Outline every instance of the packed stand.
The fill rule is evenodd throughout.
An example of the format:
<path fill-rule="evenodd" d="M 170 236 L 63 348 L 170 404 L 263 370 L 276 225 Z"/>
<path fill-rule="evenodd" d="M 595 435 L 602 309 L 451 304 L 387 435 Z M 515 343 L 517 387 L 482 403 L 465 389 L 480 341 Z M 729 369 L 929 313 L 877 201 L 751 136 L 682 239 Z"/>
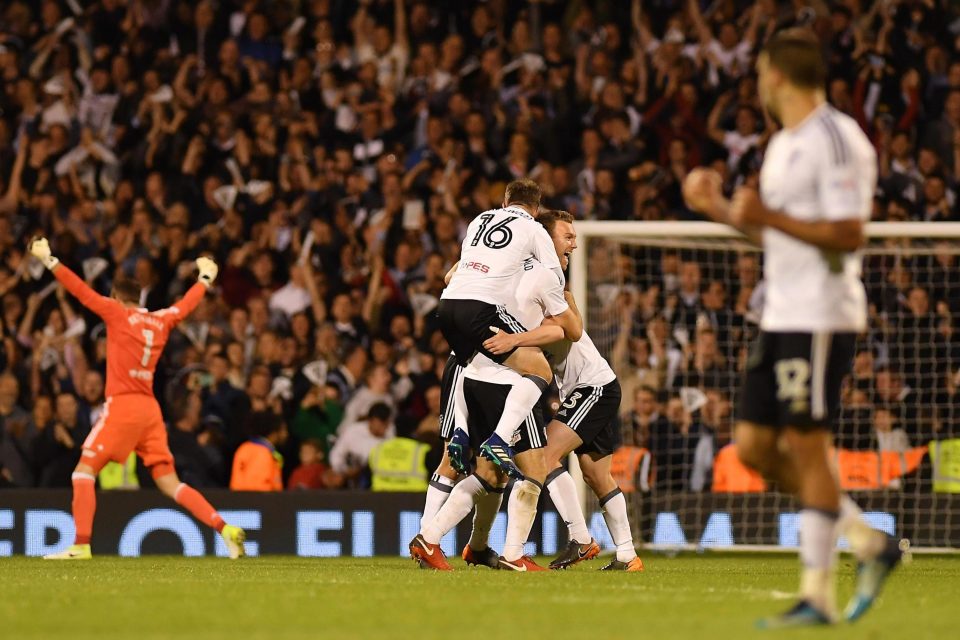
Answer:
<path fill-rule="evenodd" d="M 954 220 L 955 183 L 960 171 L 960 15 L 945 2 L 713 2 L 455 2 L 406 0 L 271 2 L 147 0 L 10 0 L 0 11 L 0 292 L 3 303 L 3 347 L 0 351 L 0 486 L 66 486 L 81 443 L 103 409 L 104 328 L 22 254 L 30 236 L 49 234 L 60 257 L 104 294 L 120 271 L 139 280 L 146 309 L 165 308 L 188 288 L 192 259 L 209 252 L 222 267 L 218 287 L 172 339 L 155 381 L 181 476 L 197 486 L 333 488 L 369 486 L 368 457 L 379 443 L 400 435 L 432 445 L 429 468 L 438 456 L 439 376 L 449 351 L 431 316 L 469 219 L 499 203 L 505 182 L 531 176 L 543 185 L 546 206 L 571 210 L 579 219 L 696 220 L 681 201 L 679 184 L 693 165 L 710 164 L 722 172 L 729 186 L 756 183 L 763 146 L 775 127 L 760 110 L 752 65 L 759 46 L 779 26 L 811 23 L 823 37 L 831 62 L 829 101 L 858 120 L 878 146 L 881 176 L 877 220 Z M 737 374 L 743 365 L 761 264 L 755 253 L 731 257 L 590 250 L 590 277 L 619 285 L 616 293 L 590 305 L 621 303 L 612 327 L 595 327 L 624 384 L 624 428 L 630 442 L 653 452 L 638 486 L 709 490 L 714 456 L 729 439 Z M 952 428 L 953 317 L 959 303 L 954 254 L 948 247 L 920 257 L 872 257 L 867 270 L 874 320 L 845 399 L 844 423 L 860 446 L 912 446 Z M 949 415 L 916 417 L 930 393 Z M 150 482 L 122 473 L 118 484 Z"/>

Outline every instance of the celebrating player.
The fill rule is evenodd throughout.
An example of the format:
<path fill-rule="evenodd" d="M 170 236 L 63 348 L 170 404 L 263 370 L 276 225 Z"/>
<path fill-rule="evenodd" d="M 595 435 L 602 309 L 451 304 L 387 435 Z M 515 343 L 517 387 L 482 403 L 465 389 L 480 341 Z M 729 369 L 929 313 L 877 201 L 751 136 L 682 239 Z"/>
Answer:
<path fill-rule="evenodd" d="M 546 438 L 540 408 L 536 407 L 518 426 L 516 440 L 516 463 L 527 479 L 515 484 L 508 505 L 508 528 L 502 557 L 487 547 L 487 536 L 500 504 L 500 496 L 507 481 L 488 460 L 478 460 L 476 472 L 459 483 L 432 521 L 424 523 L 420 533 L 410 544 L 411 554 L 422 566 L 450 570 L 439 546 L 439 539 L 464 518 L 476 504 L 473 535 L 462 553 L 467 564 L 479 564 L 506 570 L 535 571 L 544 569 L 523 554 L 523 548 L 536 514 L 537 503 L 547 469 L 543 455 Z M 582 333 L 582 323 L 579 315 L 569 307 L 570 298 L 552 271 L 532 260 L 526 264 L 515 294 L 516 315 L 530 327 L 544 323 L 552 327 L 551 340 L 579 337 Z M 470 423 L 469 438 L 475 450 L 498 422 L 511 385 L 518 374 L 479 353 L 464 371 L 464 397 L 467 404 Z M 551 238 L 557 258 L 565 267 L 570 252 L 576 247 L 575 238 L 569 216 L 561 225 L 553 211 L 542 214 L 541 222 L 552 231 Z M 509 352 L 515 346 L 500 346 L 497 353 Z M 539 328 L 531 333 L 538 337 Z"/>
<path fill-rule="evenodd" d="M 491 327 L 510 333 L 524 331 L 523 326 L 505 308 L 513 303 L 516 283 L 528 258 L 536 258 L 545 268 L 553 270 L 559 281 L 563 283 L 563 274 L 550 237 L 534 219 L 539 213 L 540 187 L 532 180 L 517 180 L 507 185 L 502 208 L 484 212 L 470 223 L 461 250 L 461 258 L 448 286 L 444 289 L 438 310 L 441 331 L 452 349 L 460 365 L 466 366 L 476 353 L 482 353 L 495 362 L 511 368 L 522 376 L 511 388 L 495 431 L 480 447 L 480 453 L 515 479 L 524 477 L 513 460 L 514 453 L 509 442 L 518 424 L 523 422 L 543 393 L 552 377 L 549 365 L 539 348 L 519 348 L 497 355 L 487 352 L 482 343 L 492 335 Z M 452 453 L 462 451 L 465 434 L 454 433 Z M 462 380 L 457 380 L 453 399 L 462 398 Z"/>
<path fill-rule="evenodd" d="M 594 345 L 585 330 L 578 341 L 565 340 L 556 325 L 545 324 L 530 332 L 517 334 L 498 333 L 483 345 L 496 355 L 519 346 L 541 346 L 547 353 L 556 375 L 561 395 L 561 407 L 547 428 L 544 455 L 549 473 L 545 481 L 552 501 L 569 528 L 570 544 L 549 564 L 552 569 L 563 569 L 599 555 L 600 549 L 589 533 L 580 507 L 573 478 L 560 464 L 570 452 L 576 451 L 584 478 L 599 500 L 606 523 L 617 549 L 615 557 L 603 570 L 643 571 L 643 564 L 636 553 L 627 513 L 626 501 L 611 473 L 612 454 L 622 443 L 618 414 L 621 396 L 620 386 L 615 374 Z M 538 218 L 554 239 L 565 244 L 564 259 L 577 246 L 572 214 L 562 211 L 549 211 Z M 576 315 L 581 316 L 572 295 L 565 291 L 567 302 Z M 517 298 L 525 297 L 525 277 Z"/>
<path fill-rule="evenodd" d="M 688 205 L 718 221 L 728 223 L 762 242 L 765 257 L 766 301 L 757 338 L 748 359 L 734 438 L 741 460 L 799 497 L 802 507 L 800 516 L 801 600 L 784 615 L 764 622 L 771 627 L 828 624 L 835 620 L 835 542 L 838 533 L 845 534 L 862 565 L 856 593 L 844 615 L 851 621 L 861 616 L 873 603 L 886 577 L 902 557 L 896 541 L 868 527 L 860 518 L 860 509 L 847 497 L 842 497 L 829 463 L 830 429 L 838 411 L 841 382 L 851 367 L 856 334 L 867 327 L 866 293 L 860 277 L 864 224 L 870 217 L 877 176 L 875 150 L 856 122 L 825 102 L 826 70 L 819 41 L 810 30 L 790 29 L 776 34 L 765 46 L 758 59 L 758 87 L 764 107 L 785 127 L 770 140 L 760 175 L 760 193 L 742 186 L 729 202 L 723 197 L 721 176 L 705 169 L 692 171 L 682 189 Z"/>
<path fill-rule="evenodd" d="M 100 296 L 52 254 L 46 237 L 31 241 L 29 252 L 44 264 L 62 285 L 85 306 L 104 320 L 107 330 L 107 356 L 106 401 L 100 418 L 83 444 L 81 458 L 72 475 L 73 493 L 72 510 L 76 531 L 75 543 L 63 552 L 45 556 L 46 560 L 75 560 L 91 558 L 90 542 L 96 503 L 94 486 L 97 473 L 110 461 L 123 462 L 134 450 L 150 470 L 158 488 L 197 518 L 219 532 L 226 544 L 231 558 L 244 556 L 245 531 L 226 522 L 198 491 L 179 481 L 167 442 L 167 434 L 159 406 L 152 392 L 154 370 L 171 331 L 195 309 L 217 276 L 218 268 L 211 258 L 197 258 L 198 281 L 176 305 L 152 313 L 138 306 L 139 287 L 131 281 L 116 280 L 110 298 Z"/>

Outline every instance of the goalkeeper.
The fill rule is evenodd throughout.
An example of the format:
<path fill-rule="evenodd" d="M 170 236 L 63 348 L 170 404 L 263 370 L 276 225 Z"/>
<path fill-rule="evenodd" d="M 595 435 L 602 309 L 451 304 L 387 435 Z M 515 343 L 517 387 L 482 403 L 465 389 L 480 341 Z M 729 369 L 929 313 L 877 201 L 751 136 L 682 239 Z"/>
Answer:
<path fill-rule="evenodd" d="M 44 264 L 61 284 L 85 306 L 104 320 L 107 330 L 107 354 L 106 401 L 100 418 L 83 444 L 81 458 L 72 475 L 73 494 L 72 509 L 76 531 L 75 543 L 65 551 L 44 557 L 53 560 L 78 560 L 91 558 L 90 542 L 96 505 L 94 485 L 98 473 L 108 461 L 123 462 L 133 450 L 150 470 L 158 488 L 199 520 L 218 531 L 225 541 L 231 558 L 243 557 L 245 534 L 242 529 L 229 525 L 199 492 L 178 480 L 159 405 L 152 393 L 154 371 L 171 331 L 195 309 L 217 276 L 218 268 L 213 260 L 203 257 L 197 259 L 198 281 L 179 302 L 168 308 L 153 312 L 139 307 L 139 286 L 129 280 L 115 280 L 110 298 L 99 295 L 53 255 L 45 237 L 31 241 L 29 252 Z"/>

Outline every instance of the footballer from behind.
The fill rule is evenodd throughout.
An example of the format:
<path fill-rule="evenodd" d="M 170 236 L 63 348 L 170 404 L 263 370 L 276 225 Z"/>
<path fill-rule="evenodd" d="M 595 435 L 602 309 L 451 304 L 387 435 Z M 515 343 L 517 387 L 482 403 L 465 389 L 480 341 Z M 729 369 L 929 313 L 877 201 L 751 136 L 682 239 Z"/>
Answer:
<path fill-rule="evenodd" d="M 29 250 L 55 277 L 65 289 L 105 322 L 107 333 L 107 368 L 104 410 L 83 444 L 81 458 L 72 475 L 73 496 L 72 510 L 76 531 L 75 543 L 64 551 L 44 556 L 51 560 L 82 560 L 92 558 L 90 543 L 96 506 L 95 479 L 100 470 L 110 461 L 123 462 L 134 450 L 150 471 L 158 488 L 199 520 L 219 532 L 226 544 L 230 557 L 235 559 L 244 555 L 245 532 L 238 527 L 229 525 L 199 492 L 178 480 L 160 408 L 152 390 L 155 368 L 171 331 L 195 309 L 217 276 L 218 268 L 213 260 L 203 257 L 197 259 L 198 282 L 173 306 L 152 313 L 139 306 L 139 286 L 128 280 L 116 280 L 110 297 L 100 296 L 52 254 L 47 238 L 37 238 L 30 243 Z"/>

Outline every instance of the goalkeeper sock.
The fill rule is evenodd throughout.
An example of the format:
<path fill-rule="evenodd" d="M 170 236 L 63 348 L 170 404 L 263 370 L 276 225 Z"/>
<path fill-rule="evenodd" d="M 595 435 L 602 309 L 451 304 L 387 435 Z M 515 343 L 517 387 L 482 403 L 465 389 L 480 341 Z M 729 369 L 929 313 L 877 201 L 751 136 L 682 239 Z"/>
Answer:
<path fill-rule="evenodd" d="M 508 523 L 503 553 L 505 559 L 512 562 L 520 559 L 523 555 L 523 549 L 536 515 L 538 502 L 542 487 L 540 483 L 529 478 L 514 484 L 508 503 Z"/>
<path fill-rule="evenodd" d="M 847 494 L 840 494 L 840 515 L 837 521 L 837 533 L 847 538 L 852 552 L 858 560 L 863 561 L 871 559 L 883 551 L 885 547 L 886 538 L 883 533 L 872 528 L 862 519 L 862 510 Z"/>
<path fill-rule="evenodd" d="M 458 483 L 454 488 L 445 502 L 431 522 L 421 527 L 421 533 L 426 541 L 431 544 L 439 544 L 442 537 L 453 528 L 468 515 L 479 498 L 488 491 L 485 482 L 475 475 L 471 475 Z"/>
<path fill-rule="evenodd" d="M 181 483 L 174 492 L 174 499 L 176 503 L 189 511 L 196 519 L 213 528 L 218 532 L 222 531 L 225 524 L 223 519 L 212 505 L 195 489 L 184 483 Z"/>
<path fill-rule="evenodd" d="M 505 401 L 503 411 L 496 428 L 495 433 L 506 442 L 510 443 L 516 430 L 524 421 L 538 401 L 549 384 L 538 376 L 526 375 L 518 378 L 514 383 Z"/>
<path fill-rule="evenodd" d="M 803 565 L 801 577 L 800 596 L 832 618 L 835 614 L 835 573 L 836 555 L 835 551 L 837 515 L 820 510 L 807 508 L 800 511 L 800 558 Z"/>
<path fill-rule="evenodd" d="M 502 502 L 503 488 L 496 487 L 480 496 L 477 501 L 473 521 L 473 527 L 468 544 L 473 551 L 483 551 L 489 546 L 489 534 Z"/>
<path fill-rule="evenodd" d="M 627 512 L 626 500 L 621 490 L 618 487 L 600 499 L 600 506 L 608 529 L 616 546 L 616 559 L 621 562 L 629 562 L 637 556 Z"/>
<path fill-rule="evenodd" d="M 437 474 L 433 474 L 429 483 L 426 494 L 423 514 L 420 523 L 422 528 L 432 521 L 449 497 L 454 488 L 455 482 L 444 476 Z"/>
<path fill-rule="evenodd" d="M 574 480 L 570 474 L 561 467 L 555 470 L 548 475 L 546 482 L 550 497 L 557 511 L 567 526 L 570 539 L 580 544 L 588 544 L 592 538 L 587 528 L 578 497 Z"/>
<path fill-rule="evenodd" d="M 75 544 L 80 545 L 90 544 L 94 516 L 96 508 L 95 477 L 89 474 L 80 472 L 74 472 L 71 477 L 73 490 L 72 505 L 72 512 L 75 525 Z"/>

